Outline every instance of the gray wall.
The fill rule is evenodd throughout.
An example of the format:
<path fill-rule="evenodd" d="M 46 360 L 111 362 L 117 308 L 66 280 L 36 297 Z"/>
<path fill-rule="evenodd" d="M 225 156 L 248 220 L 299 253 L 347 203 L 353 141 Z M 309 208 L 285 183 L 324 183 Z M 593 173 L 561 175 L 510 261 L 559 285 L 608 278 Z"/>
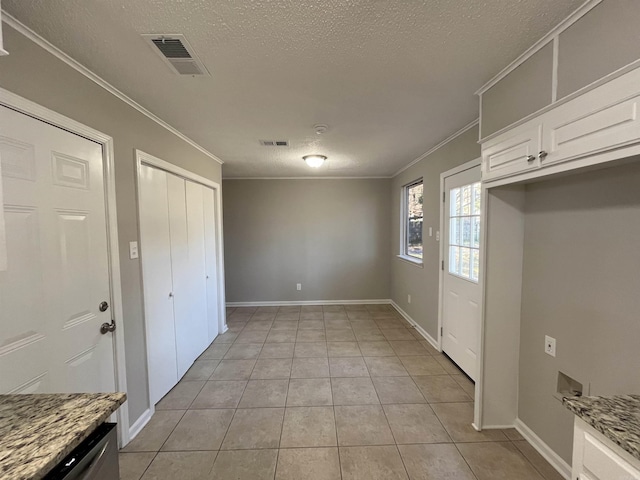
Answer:
<path fill-rule="evenodd" d="M 437 335 L 439 274 L 439 244 L 436 240 L 436 232 L 439 228 L 441 202 L 440 191 L 440 174 L 454 167 L 480 157 L 480 147 L 478 143 L 478 126 L 470 129 L 392 179 L 390 195 L 391 207 L 391 228 L 389 233 L 391 242 L 391 298 L 435 339 Z M 424 179 L 423 266 L 417 266 L 397 257 L 400 251 L 400 230 L 401 192 L 404 185 L 421 177 Z M 433 227 L 433 237 L 428 236 L 428 227 Z M 408 305 L 407 298 L 408 293 L 412 296 L 412 303 Z"/>
<path fill-rule="evenodd" d="M 292 180 L 225 180 L 223 191 L 226 283 L 227 302 L 388 299 L 390 291 L 389 284 L 389 179 Z M 296 283 L 302 283 L 302 291 L 296 291 Z"/>
<path fill-rule="evenodd" d="M 640 3 L 636 0 L 604 0 L 568 29 L 559 36 L 558 99 L 565 96 L 640 58 L 640 29 L 638 29 L 638 18 L 640 18 Z"/>
<path fill-rule="evenodd" d="M 519 388 L 519 417 L 560 456 L 570 463 L 572 444 L 573 416 L 551 394 L 556 390 L 557 372 L 561 371 L 586 385 L 590 384 L 590 393 L 596 395 L 640 393 L 640 350 L 637 343 L 640 338 L 640 273 L 640 251 L 637 246 L 640 232 L 640 161 L 630 164 L 527 186 L 526 193 Z M 554 359 L 543 352 L 544 334 L 557 338 L 557 355 Z"/>
<path fill-rule="evenodd" d="M 549 43 L 482 95 L 482 137 L 487 136 L 550 104 L 552 99 L 553 46 Z"/>
<path fill-rule="evenodd" d="M 558 36 L 557 101 L 640 58 L 640 31 L 637 25 L 640 14 L 640 3 L 636 0 L 604 0 Z M 552 100 L 552 81 L 553 69 L 552 42 L 550 42 L 482 95 L 481 124 L 483 138 L 550 104 Z"/>
<path fill-rule="evenodd" d="M 221 173 L 220 165 L 162 127 L 112 95 L 5 24 L 4 29 L 4 45 L 10 56 L 0 57 L 0 87 L 8 90 L 102 132 L 114 138 L 116 186 L 119 244 L 124 316 L 124 325 L 130 422 L 134 422 L 148 406 L 146 362 L 142 313 L 141 268 L 138 260 L 128 260 L 128 241 L 137 240 L 137 210 L 135 192 L 135 149 L 139 149 L 220 183 Z"/>

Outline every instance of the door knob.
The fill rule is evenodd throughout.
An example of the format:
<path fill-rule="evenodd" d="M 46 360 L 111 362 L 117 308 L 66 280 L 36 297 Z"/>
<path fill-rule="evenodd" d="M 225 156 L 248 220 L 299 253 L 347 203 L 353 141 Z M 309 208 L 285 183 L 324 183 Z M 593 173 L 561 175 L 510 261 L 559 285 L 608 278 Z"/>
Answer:
<path fill-rule="evenodd" d="M 100 330 L 101 334 L 106 334 L 110 332 L 114 332 L 116 328 L 116 325 L 114 320 L 113 320 L 109 323 L 106 322 L 101 325 Z"/>
<path fill-rule="evenodd" d="M 104 301 L 99 304 L 99 311 L 101 312 L 105 312 L 109 307 L 108 303 L 105 301 Z"/>

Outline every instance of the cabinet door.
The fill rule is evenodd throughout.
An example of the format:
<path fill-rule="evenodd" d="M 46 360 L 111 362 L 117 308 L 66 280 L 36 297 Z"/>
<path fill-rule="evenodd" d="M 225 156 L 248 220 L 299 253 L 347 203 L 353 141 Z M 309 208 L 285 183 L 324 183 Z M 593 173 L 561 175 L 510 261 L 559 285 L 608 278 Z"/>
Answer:
<path fill-rule="evenodd" d="M 171 242 L 171 257 L 173 288 L 173 298 L 176 342 L 174 346 L 177 353 L 178 378 L 182 377 L 194 361 L 191 344 L 191 337 L 193 329 L 193 319 L 191 315 L 191 294 L 190 290 L 189 247 L 187 228 L 186 193 L 185 179 L 167 173 L 168 196 Z"/>
<path fill-rule="evenodd" d="M 170 228 L 168 204 L 167 172 L 143 165 L 140 168 L 139 188 L 141 256 L 143 275 L 143 282 L 150 395 L 152 404 L 157 403 L 178 381 L 173 301 L 171 294 L 173 289 Z"/>
<path fill-rule="evenodd" d="M 498 137 L 484 146 L 482 153 L 482 180 L 486 181 L 522 173 L 539 168 L 540 162 L 538 155 L 541 149 L 542 139 L 542 125 L 538 124 L 528 125 Z"/>
<path fill-rule="evenodd" d="M 203 195 L 205 187 L 197 183 L 186 181 L 186 203 L 189 258 L 189 301 L 192 331 L 190 333 L 191 345 L 191 357 L 193 362 L 209 345 L 207 310 L 207 298 L 205 244 L 205 233 Z"/>
<path fill-rule="evenodd" d="M 204 221 L 205 233 L 205 257 L 206 279 L 207 312 L 208 328 L 208 334 L 209 343 L 213 341 L 219 332 L 218 278 L 217 274 L 218 270 L 216 251 L 215 197 L 213 189 L 204 187 L 203 192 Z"/>
<path fill-rule="evenodd" d="M 581 98 L 560 107 L 545 118 L 543 135 L 548 156 L 542 160 L 542 165 L 553 164 L 591 155 L 605 151 L 623 147 L 640 141 L 640 119 L 638 115 L 640 96 L 633 98 L 604 105 L 600 102 L 588 102 Z"/>
<path fill-rule="evenodd" d="M 599 439 L 600 434 L 590 427 L 580 421 L 575 421 L 572 476 L 581 480 L 612 480 L 616 479 L 635 480 L 640 480 L 640 471 L 620 456 L 627 453 L 618 454 L 614 449 L 620 449 L 616 446 L 609 446 Z"/>

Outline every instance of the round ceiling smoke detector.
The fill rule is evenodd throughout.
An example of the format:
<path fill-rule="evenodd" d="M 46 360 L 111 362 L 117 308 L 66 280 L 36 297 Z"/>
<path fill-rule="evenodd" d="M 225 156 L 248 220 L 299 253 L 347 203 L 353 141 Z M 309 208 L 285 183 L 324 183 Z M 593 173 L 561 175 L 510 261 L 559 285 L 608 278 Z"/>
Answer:
<path fill-rule="evenodd" d="M 313 127 L 316 133 L 316 134 L 321 135 L 327 132 L 329 127 L 325 124 L 317 124 L 313 126 Z"/>

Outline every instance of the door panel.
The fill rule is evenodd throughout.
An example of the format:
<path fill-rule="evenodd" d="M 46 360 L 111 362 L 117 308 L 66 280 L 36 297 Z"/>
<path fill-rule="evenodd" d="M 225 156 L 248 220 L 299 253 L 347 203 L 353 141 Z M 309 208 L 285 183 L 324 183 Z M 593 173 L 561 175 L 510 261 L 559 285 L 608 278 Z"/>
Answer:
<path fill-rule="evenodd" d="M 484 181 L 491 180 L 539 168 L 541 163 L 538 155 L 542 145 L 542 126 L 538 124 L 524 129 L 516 129 L 516 132 L 509 132 L 493 140 L 488 144 L 483 146 L 482 158 L 483 170 L 482 177 Z"/>
<path fill-rule="evenodd" d="M 102 150 L 101 145 L 4 107 L 0 107 L 0 160 L 2 176 L 3 213 L 5 218 L 6 268 L 0 268 L 0 369 L 0 392 L 75 392 L 114 391 L 115 384 L 112 334 L 103 335 L 99 333 L 100 324 L 111 321 L 111 311 L 99 312 L 98 305 L 103 301 L 110 302 L 110 295 Z"/>
<path fill-rule="evenodd" d="M 445 178 L 445 216 L 444 220 L 445 230 L 443 239 L 445 251 L 444 260 L 442 324 L 443 328 L 442 343 L 443 351 L 475 381 L 477 369 L 477 347 L 479 335 L 480 313 L 478 307 L 481 295 L 481 289 L 478 283 L 479 275 L 480 202 L 480 167 L 476 167 Z"/>
<path fill-rule="evenodd" d="M 203 200 L 205 247 L 206 285 L 207 307 L 208 338 L 211 343 L 219 333 L 218 304 L 218 283 L 216 253 L 216 236 L 215 213 L 215 198 L 213 189 L 205 187 L 203 187 Z"/>
<path fill-rule="evenodd" d="M 190 316 L 192 320 L 192 329 L 190 333 L 190 354 L 191 364 L 208 346 L 209 329 L 207 315 L 205 236 L 203 195 L 205 187 L 199 184 L 186 180 L 186 192 L 187 226 L 189 250 L 189 284 L 188 288 L 189 294 L 188 300 L 190 308 Z"/>
<path fill-rule="evenodd" d="M 173 289 L 172 277 L 170 231 L 168 203 L 167 174 L 163 171 L 142 165 L 139 174 L 139 193 L 141 253 L 143 277 L 145 316 L 149 378 L 151 402 L 155 404 L 174 386 L 178 378 L 173 303 L 173 299 L 170 295 Z"/>
<path fill-rule="evenodd" d="M 177 371 L 178 379 L 184 375 L 193 362 L 192 334 L 195 321 L 191 314 L 190 292 L 189 247 L 187 224 L 186 199 L 186 189 L 185 180 L 172 174 L 167 174 L 168 198 L 170 230 L 173 294 L 174 316 L 177 359 Z"/>

